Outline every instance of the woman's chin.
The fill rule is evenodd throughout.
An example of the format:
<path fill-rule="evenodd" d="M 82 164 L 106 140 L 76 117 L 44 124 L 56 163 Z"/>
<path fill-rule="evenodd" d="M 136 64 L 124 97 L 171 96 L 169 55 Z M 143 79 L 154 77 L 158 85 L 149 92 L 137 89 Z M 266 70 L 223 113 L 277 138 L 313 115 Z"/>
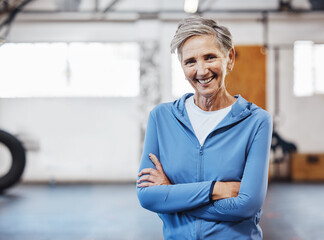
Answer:
<path fill-rule="evenodd" d="M 203 86 L 199 85 L 197 86 L 196 91 L 199 95 L 211 95 L 211 96 L 216 94 L 218 91 L 219 93 L 220 87 L 213 85 L 212 82 L 211 82 L 206 85 L 201 85 Z"/>
<path fill-rule="evenodd" d="M 198 82 L 198 81 L 193 85 L 195 86 L 193 86 L 196 91 L 201 92 L 208 92 L 213 91 L 214 86 L 213 88 L 212 84 L 213 86 L 213 81 L 208 83 L 203 84 Z"/>

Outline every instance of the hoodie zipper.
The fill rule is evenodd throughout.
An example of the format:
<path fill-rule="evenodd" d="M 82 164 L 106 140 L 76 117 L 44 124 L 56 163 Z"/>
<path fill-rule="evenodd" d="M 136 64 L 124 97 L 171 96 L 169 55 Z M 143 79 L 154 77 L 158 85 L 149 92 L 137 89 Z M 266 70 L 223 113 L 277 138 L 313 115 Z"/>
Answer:
<path fill-rule="evenodd" d="M 199 169 L 198 180 L 199 182 L 203 181 L 203 149 L 204 143 L 201 147 L 200 145 L 199 152 Z M 201 224 L 201 220 L 197 218 L 197 240 L 201 239 L 200 236 L 200 230 Z M 198 141 L 199 142 L 198 138 L 196 137 Z"/>
<path fill-rule="evenodd" d="M 204 152 L 203 152 L 205 144 L 210 135 L 211 134 L 215 132 L 215 131 L 219 129 L 219 126 L 215 126 L 217 127 L 209 133 L 204 142 L 203 145 L 200 145 L 200 143 L 194 131 L 191 126 L 190 122 L 189 120 L 189 124 L 185 119 L 180 119 L 184 117 L 184 114 L 181 114 L 181 118 L 178 118 L 188 129 L 193 135 L 197 144 L 197 148 L 199 152 L 199 158 L 198 165 L 199 163 L 198 170 L 198 182 L 200 182 L 204 180 L 203 175 L 203 156 Z M 203 239 L 201 237 L 201 230 L 200 232 L 201 226 L 201 220 L 198 218 L 196 218 L 196 234 L 197 240 Z"/>

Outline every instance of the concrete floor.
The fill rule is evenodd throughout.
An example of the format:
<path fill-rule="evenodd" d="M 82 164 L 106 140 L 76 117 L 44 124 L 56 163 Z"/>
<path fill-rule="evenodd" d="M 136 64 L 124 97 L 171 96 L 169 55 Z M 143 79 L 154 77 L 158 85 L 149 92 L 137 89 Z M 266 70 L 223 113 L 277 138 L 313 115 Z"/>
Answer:
<path fill-rule="evenodd" d="M 324 183 L 311 184 L 293 183 L 271 183 L 269 187 L 267 197 L 263 207 L 263 215 L 260 224 L 263 230 L 265 240 L 324 240 Z"/>
<path fill-rule="evenodd" d="M 156 215 L 141 208 L 137 200 L 134 184 L 54 185 L 41 185 L 21 184 L 0 195 L 0 240 L 138 240 L 162 240 L 162 223 Z M 324 240 L 324 184 L 303 184 L 271 183 L 263 210 L 264 212 L 261 222 L 265 240 Z"/>

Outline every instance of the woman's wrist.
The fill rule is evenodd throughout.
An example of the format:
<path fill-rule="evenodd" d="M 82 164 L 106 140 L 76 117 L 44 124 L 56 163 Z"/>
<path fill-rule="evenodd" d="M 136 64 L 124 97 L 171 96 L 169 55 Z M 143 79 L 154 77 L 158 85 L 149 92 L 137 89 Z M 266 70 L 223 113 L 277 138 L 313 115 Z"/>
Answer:
<path fill-rule="evenodd" d="M 240 184 L 240 182 L 215 182 L 213 189 L 212 195 L 211 197 L 212 201 L 214 201 L 226 198 L 237 197 L 239 192 Z"/>
<path fill-rule="evenodd" d="M 212 199 L 213 201 L 223 199 L 221 198 L 226 198 L 224 191 L 222 182 L 215 182 L 213 189 L 212 195 Z"/>

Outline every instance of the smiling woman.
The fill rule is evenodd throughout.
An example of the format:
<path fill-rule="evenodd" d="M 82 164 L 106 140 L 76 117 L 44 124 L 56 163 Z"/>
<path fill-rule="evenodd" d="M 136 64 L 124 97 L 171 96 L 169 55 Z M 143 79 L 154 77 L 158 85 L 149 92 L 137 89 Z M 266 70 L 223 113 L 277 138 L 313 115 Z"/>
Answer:
<path fill-rule="evenodd" d="M 233 97 L 226 91 L 224 81 L 228 69 L 230 72 L 234 64 L 234 50 L 232 47 L 228 53 L 224 53 L 215 40 L 215 36 L 211 35 L 204 35 L 200 36 L 193 36 L 185 41 L 182 47 L 182 53 L 180 59 L 183 70 L 186 78 L 194 89 L 196 93 L 194 97 L 196 105 L 198 105 L 202 110 L 209 111 L 214 111 L 223 108 L 223 103 L 219 102 L 218 104 L 211 104 L 214 99 L 218 98 L 226 102 L 225 105 L 232 105 L 235 101 Z"/>
<path fill-rule="evenodd" d="M 235 60 L 235 53 L 230 32 L 224 27 L 217 24 L 214 20 L 197 17 L 191 17 L 181 21 L 171 44 L 171 52 L 177 52 L 185 77 L 194 89 L 194 94 L 190 93 L 186 94 L 176 101 L 159 105 L 152 110 L 149 117 L 139 174 L 137 189 L 138 197 L 142 206 L 151 211 L 158 213 L 164 224 L 163 230 L 165 239 L 262 239 L 262 232 L 258 224 L 260 220 L 262 204 L 265 198 L 267 187 L 267 179 L 272 124 L 270 115 L 264 110 L 252 103 L 248 102 L 239 95 L 231 96 L 227 91 L 224 83 L 227 73 L 232 70 Z"/>

